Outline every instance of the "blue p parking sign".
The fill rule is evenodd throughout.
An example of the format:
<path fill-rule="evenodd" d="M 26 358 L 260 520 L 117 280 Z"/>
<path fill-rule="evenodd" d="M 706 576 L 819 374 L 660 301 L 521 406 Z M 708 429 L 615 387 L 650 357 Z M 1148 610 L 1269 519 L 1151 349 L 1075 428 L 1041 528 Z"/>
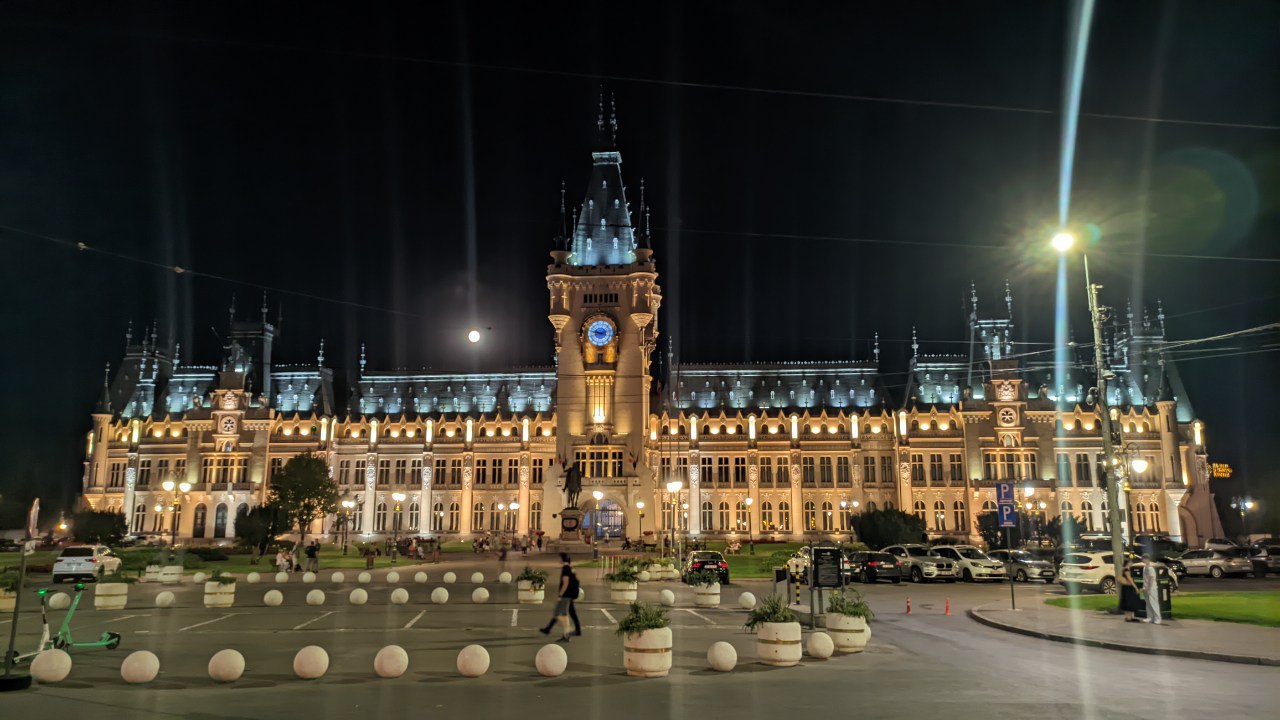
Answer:
<path fill-rule="evenodd" d="M 1016 506 L 1012 504 L 1002 503 L 998 505 L 999 527 L 1015 527 L 1017 524 L 1017 517 Z"/>
<path fill-rule="evenodd" d="M 997 502 L 1000 504 L 1011 504 L 1015 503 L 1014 490 L 1014 484 L 1011 482 L 1000 482 L 996 484 L 997 492 Z"/>

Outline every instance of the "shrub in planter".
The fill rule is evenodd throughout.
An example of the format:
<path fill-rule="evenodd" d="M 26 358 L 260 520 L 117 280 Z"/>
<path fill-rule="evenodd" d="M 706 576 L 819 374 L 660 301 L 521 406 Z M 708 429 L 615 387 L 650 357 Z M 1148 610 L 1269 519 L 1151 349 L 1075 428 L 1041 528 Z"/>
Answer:
<path fill-rule="evenodd" d="M 746 628 L 757 632 L 757 653 L 763 663 L 778 666 L 792 666 L 798 664 L 802 655 L 801 628 L 794 613 L 788 608 L 784 599 L 776 594 L 766 598 L 747 614 Z"/>
<path fill-rule="evenodd" d="M 16 597 L 19 585 L 19 574 L 15 571 L 5 571 L 0 573 L 0 613 L 7 613 L 12 611 L 16 602 Z"/>
<path fill-rule="evenodd" d="M 629 675 L 643 677 L 666 677 L 672 665 L 672 636 L 666 611 L 660 606 L 631 602 L 629 613 L 620 620 L 616 633 L 623 637 L 624 665 Z"/>
<path fill-rule="evenodd" d="M 688 582 L 695 588 L 694 603 L 696 607 L 711 608 L 717 607 L 720 601 L 720 594 L 719 573 L 707 570 L 699 570 L 688 574 Z"/>
<path fill-rule="evenodd" d="M 125 608 L 128 600 L 128 586 L 135 580 L 120 573 L 113 573 L 102 578 L 94 587 L 94 607 L 98 610 L 121 610 Z"/>
<path fill-rule="evenodd" d="M 874 615 L 862 596 L 854 589 L 848 588 L 841 593 L 835 593 L 830 596 L 827 608 L 826 625 L 830 635 L 835 644 L 835 649 L 841 652 L 852 653 L 862 652 L 869 640 L 871 633 L 868 622 Z"/>
<path fill-rule="evenodd" d="M 204 585 L 204 606 L 209 607 L 230 607 L 234 604 L 235 586 L 235 577 L 220 570 L 215 570 L 210 578 Z"/>
<path fill-rule="evenodd" d="M 526 565 L 517 577 L 518 599 L 521 604 L 539 604 L 544 600 L 547 575 L 546 571 L 534 570 Z"/>
<path fill-rule="evenodd" d="M 605 575 L 605 579 L 611 583 L 611 600 L 616 603 L 635 603 L 637 595 L 637 587 L 638 573 L 632 566 L 624 564 L 616 571 Z"/>

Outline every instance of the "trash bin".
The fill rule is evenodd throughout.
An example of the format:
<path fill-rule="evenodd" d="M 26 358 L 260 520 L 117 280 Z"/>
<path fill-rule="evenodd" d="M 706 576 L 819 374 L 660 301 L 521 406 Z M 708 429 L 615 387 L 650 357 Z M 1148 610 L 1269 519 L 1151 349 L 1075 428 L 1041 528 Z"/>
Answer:
<path fill-rule="evenodd" d="M 1173 618 L 1171 601 L 1173 582 L 1170 576 L 1171 570 L 1166 566 L 1157 564 L 1156 568 L 1159 591 L 1158 600 L 1162 619 L 1165 620 Z M 1136 613 L 1136 618 L 1147 619 L 1146 606 L 1146 597 L 1142 572 L 1140 567 L 1134 567 L 1133 578 L 1138 594 L 1144 600 Z"/>

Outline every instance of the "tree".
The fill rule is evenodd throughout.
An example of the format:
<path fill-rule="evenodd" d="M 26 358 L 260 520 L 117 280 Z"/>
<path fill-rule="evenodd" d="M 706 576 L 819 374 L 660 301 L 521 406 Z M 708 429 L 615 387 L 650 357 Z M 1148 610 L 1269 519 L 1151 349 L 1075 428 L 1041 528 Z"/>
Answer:
<path fill-rule="evenodd" d="M 285 513 L 290 526 L 296 525 L 300 534 L 300 544 L 305 545 L 307 528 L 318 518 L 338 510 L 339 493 L 336 483 L 329 477 L 328 466 L 323 459 L 310 453 L 302 453 L 291 458 L 271 481 L 267 504 L 278 508 Z"/>
<path fill-rule="evenodd" d="M 118 545 L 127 533 L 127 525 L 123 514 L 90 510 L 85 510 L 73 514 L 72 531 L 73 536 L 77 542 L 86 543 L 98 543 L 106 545 Z"/>
<path fill-rule="evenodd" d="M 1080 520 L 1070 515 L 1063 515 L 1053 518 L 1045 523 L 1045 534 L 1055 546 L 1064 545 L 1073 545 L 1081 532 L 1082 524 Z"/>
<path fill-rule="evenodd" d="M 278 535 L 290 527 L 288 516 L 283 510 L 271 505 L 259 505 L 237 514 L 235 527 L 237 544 L 256 550 L 256 555 L 251 562 L 256 563 L 258 558 L 265 555 L 270 545 Z"/>
<path fill-rule="evenodd" d="M 864 512 L 853 516 L 854 529 L 861 541 L 873 548 L 882 548 L 889 545 L 920 542 L 926 537 L 924 521 L 915 516 L 896 509 L 890 510 L 886 509 Z"/>
<path fill-rule="evenodd" d="M 1002 548 L 1006 546 L 1005 532 L 1006 528 L 999 527 L 999 515 L 997 511 L 981 512 L 977 517 L 978 531 L 989 549 Z M 1007 529 L 1010 534 L 1009 539 L 1014 547 L 1018 547 L 1023 544 L 1024 540 L 1020 524 Z"/>

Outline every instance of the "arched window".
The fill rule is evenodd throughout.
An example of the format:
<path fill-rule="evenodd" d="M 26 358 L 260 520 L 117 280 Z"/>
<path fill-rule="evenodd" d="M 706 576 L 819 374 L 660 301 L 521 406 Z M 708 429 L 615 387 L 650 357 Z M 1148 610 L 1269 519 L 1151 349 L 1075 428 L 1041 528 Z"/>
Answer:
<path fill-rule="evenodd" d="M 137 533 L 141 533 L 145 527 L 146 511 L 147 509 L 145 503 L 140 503 L 135 506 L 132 527 L 132 532 Z"/>
<path fill-rule="evenodd" d="M 760 508 L 761 529 L 765 532 L 769 532 L 775 529 L 774 527 L 773 504 L 769 501 L 762 501 Z"/>
<path fill-rule="evenodd" d="M 821 525 L 824 532 L 832 532 L 834 529 L 833 504 L 827 500 L 822 503 Z"/>
<path fill-rule="evenodd" d="M 791 532 L 792 526 L 789 501 L 781 501 L 778 507 L 779 515 L 779 519 L 778 523 L 782 532 Z"/>
<path fill-rule="evenodd" d="M 748 510 L 746 504 L 740 500 L 735 504 L 735 530 L 739 532 L 748 532 L 750 528 L 750 519 Z"/>
<path fill-rule="evenodd" d="M 364 514 L 363 509 L 363 497 L 357 501 L 357 505 L 352 515 L 352 531 L 358 533 L 363 531 L 363 518 Z"/>
<path fill-rule="evenodd" d="M 482 531 L 484 527 L 485 511 L 485 505 L 481 501 L 474 504 L 473 508 L 472 531 L 477 532 Z"/>
<path fill-rule="evenodd" d="M 673 506 L 670 501 L 665 501 L 662 503 L 661 518 L 661 526 L 664 531 L 669 531 L 672 529 L 673 521 L 672 510 Z"/>
<path fill-rule="evenodd" d="M 1095 523 L 1092 503 L 1086 500 L 1082 502 L 1081 507 L 1084 525 L 1086 530 L 1092 532 L 1095 528 Z"/>
<path fill-rule="evenodd" d="M 870 501 L 866 503 L 866 512 L 877 512 L 877 503 L 874 501 Z"/>
<path fill-rule="evenodd" d="M 384 502 L 378 502 L 375 508 L 374 527 L 374 532 L 385 532 L 387 528 L 387 517 L 388 519 L 387 504 Z"/>
<path fill-rule="evenodd" d="M 442 502 L 437 502 L 432 506 L 431 521 L 431 527 L 434 532 L 438 533 L 443 531 L 444 523 L 444 507 Z"/>
<path fill-rule="evenodd" d="M 946 531 L 946 516 L 945 511 L 946 507 L 943 501 L 939 500 L 934 502 L 933 511 L 933 522 L 934 530 L 939 531 Z"/>
<path fill-rule="evenodd" d="M 714 513 L 711 501 L 707 500 L 701 504 L 701 524 L 703 532 L 712 530 L 713 526 Z"/>
<path fill-rule="evenodd" d="M 448 532 L 458 532 L 460 525 L 460 508 L 458 502 L 451 502 L 449 506 L 448 515 Z"/>
<path fill-rule="evenodd" d="M 968 524 L 966 506 L 963 500 L 957 500 L 953 502 L 953 517 L 955 530 L 959 532 L 968 532 Z"/>
<path fill-rule="evenodd" d="M 990 500 L 985 500 L 982 506 L 982 510 L 984 513 L 989 512 L 997 512 L 998 510 L 996 503 Z"/>
<path fill-rule="evenodd" d="M 890 500 L 885 500 L 885 511 L 891 511 L 895 510 L 895 506 L 894 502 Z"/>
<path fill-rule="evenodd" d="M 1160 509 L 1158 503 L 1152 502 L 1148 507 L 1149 514 L 1148 529 L 1152 532 L 1162 532 L 1162 525 L 1160 515 Z"/>
<path fill-rule="evenodd" d="M 1069 501 L 1062 501 L 1060 504 L 1060 514 L 1064 516 L 1068 516 L 1072 514 L 1073 508 L 1073 504 Z"/>
<path fill-rule="evenodd" d="M 1135 507 L 1134 518 L 1137 532 L 1144 532 L 1147 530 L 1146 525 L 1146 507 L 1144 503 L 1138 502 Z"/>
<path fill-rule="evenodd" d="M 503 517 L 505 514 L 505 502 L 504 505 L 504 510 L 499 510 L 497 502 L 490 507 L 489 528 L 495 531 L 499 531 L 504 529 L 502 523 Z"/>
<path fill-rule="evenodd" d="M 926 521 L 926 506 L 924 502 L 920 500 L 916 500 L 913 505 L 913 514 L 921 520 Z"/>
<path fill-rule="evenodd" d="M 203 538 L 205 534 L 206 529 L 207 509 L 205 504 L 202 503 L 195 506 L 193 514 L 193 521 L 192 538 Z"/>
<path fill-rule="evenodd" d="M 224 503 L 219 503 L 215 509 L 214 533 L 213 538 L 225 538 L 228 518 L 228 506 Z"/>
<path fill-rule="evenodd" d="M 812 501 L 806 501 L 803 506 L 803 526 L 805 531 L 812 531 L 817 529 L 816 506 Z"/>
<path fill-rule="evenodd" d="M 721 501 L 718 506 L 719 512 L 719 524 L 718 529 L 722 532 L 727 532 L 731 530 L 729 510 L 729 504 L 725 501 Z"/>
<path fill-rule="evenodd" d="M 542 503 L 534 501 L 530 508 L 530 515 L 529 528 L 533 531 L 537 531 L 542 529 Z"/>
<path fill-rule="evenodd" d="M 420 521 L 420 507 L 417 501 L 411 503 L 409 507 L 408 526 L 408 530 L 412 532 L 418 532 Z"/>

